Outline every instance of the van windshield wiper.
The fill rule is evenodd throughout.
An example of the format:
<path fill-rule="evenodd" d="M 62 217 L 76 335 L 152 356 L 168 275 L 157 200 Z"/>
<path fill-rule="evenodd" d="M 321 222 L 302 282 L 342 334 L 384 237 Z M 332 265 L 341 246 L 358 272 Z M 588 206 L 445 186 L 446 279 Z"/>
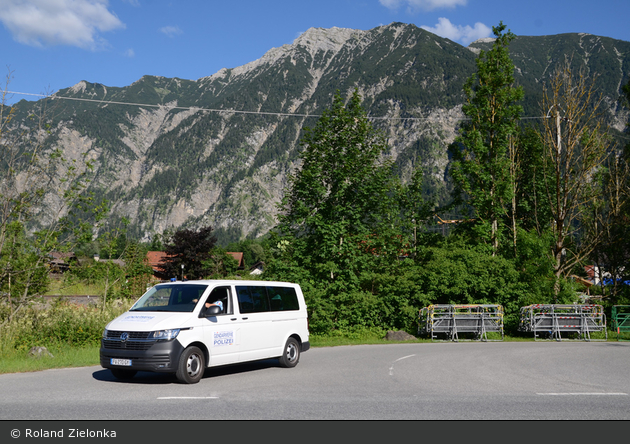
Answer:
<path fill-rule="evenodd" d="M 171 307 L 165 306 L 159 306 L 155 307 L 145 307 L 135 308 L 128 311 L 160 311 L 164 312 L 171 311 Z"/>
<path fill-rule="evenodd" d="M 178 306 L 158 306 L 154 307 L 141 307 L 129 310 L 130 311 L 141 311 L 145 312 L 147 311 L 168 312 L 173 312 L 177 313 L 188 312 L 192 312 L 194 308 Z"/>

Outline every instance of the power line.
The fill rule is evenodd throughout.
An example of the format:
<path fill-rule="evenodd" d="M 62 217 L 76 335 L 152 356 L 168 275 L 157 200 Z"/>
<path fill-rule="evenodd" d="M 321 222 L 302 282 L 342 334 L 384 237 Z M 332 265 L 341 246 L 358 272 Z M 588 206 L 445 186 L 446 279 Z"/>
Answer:
<path fill-rule="evenodd" d="M 195 107 L 169 106 L 156 104 L 149 104 L 130 102 L 109 101 L 94 99 L 68 97 L 52 95 L 29 93 L 10 91 L 5 91 L 6 94 L 13 94 L 46 98 L 95 103 L 106 105 L 122 105 L 142 107 L 157 108 L 165 107 L 169 109 L 185 110 L 198 112 L 199 111 L 213 112 L 229 114 L 264 115 L 284 117 L 289 117 L 318 118 L 323 115 L 315 114 L 289 113 L 256 111 L 248 111 L 228 109 L 218 109 Z M 384 117 L 369 116 L 368 119 L 376 120 L 421 121 L 428 121 L 433 119 L 429 117 L 392 117 L 382 116 Z M 550 118 L 548 116 L 531 116 L 527 117 L 520 117 L 520 120 L 537 120 Z M 449 119 L 452 120 L 470 120 L 470 118 L 464 117 Z"/>
<path fill-rule="evenodd" d="M 4 91 L 5 94 L 13 94 L 46 98 L 95 103 L 106 105 L 122 105 L 153 108 L 167 107 L 170 110 L 177 109 L 197 112 L 202 111 L 229 114 L 262 115 L 282 117 L 292 117 L 315 118 L 323 117 L 322 115 L 314 114 L 288 113 L 272 112 L 217 109 L 196 107 L 169 106 L 156 104 L 149 104 L 130 102 L 109 101 L 94 99 L 66 97 L 62 96 L 20 92 L 10 91 Z M 436 119 L 428 117 L 390 117 L 384 116 L 380 117 L 374 116 L 368 116 L 367 118 L 373 120 L 408 121 L 430 121 Z M 521 120 L 539 120 L 551 118 L 548 116 L 528 116 L 518 118 Z M 472 119 L 465 117 L 451 118 L 450 120 L 466 121 Z M 630 140 L 630 138 L 622 134 L 618 138 Z"/>
<path fill-rule="evenodd" d="M 10 91 L 5 91 L 9 94 L 13 94 L 34 96 L 52 99 L 59 99 L 77 101 L 96 103 L 106 105 L 122 105 L 157 108 L 164 107 L 171 109 L 216 112 L 223 113 L 268 115 L 281 116 L 306 117 L 322 117 L 319 115 L 291 113 L 280 113 L 256 111 L 246 111 L 234 110 L 216 109 L 195 107 L 170 106 L 155 104 L 149 104 L 130 102 L 108 101 L 95 99 L 77 98 L 43 94 L 25 93 Z"/>
<path fill-rule="evenodd" d="M 318 118 L 323 116 L 316 114 L 286 113 L 274 112 L 252 111 L 247 111 L 228 109 L 217 109 L 197 107 L 193 107 L 171 106 L 155 104 L 149 104 L 130 102 L 109 101 L 94 99 L 68 97 L 52 95 L 6 91 L 7 94 L 13 94 L 31 96 L 53 99 L 57 99 L 96 103 L 103 105 L 121 105 L 156 108 L 166 107 L 170 110 L 172 109 L 192 111 L 196 112 L 201 111 L 231 114 L 266 115 L 284 117 L 291 117 Z M 427 121 L 433 119 L 428 117 L 368 117 L 369 119 L 378 120 L 395 120 L 402 121 L 406 120 L 421 121 Z M 468 118 L 453 118 L 450 120 L 468 120 Z"/>

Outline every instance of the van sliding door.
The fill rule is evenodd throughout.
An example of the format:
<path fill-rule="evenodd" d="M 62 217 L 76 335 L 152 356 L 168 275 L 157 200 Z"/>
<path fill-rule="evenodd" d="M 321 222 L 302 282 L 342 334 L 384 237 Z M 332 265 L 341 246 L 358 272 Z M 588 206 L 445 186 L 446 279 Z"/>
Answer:
<path fill-rule="evenodd" d="M 246 361 L 278 356 L 283 345 L 285 327 L 274 321 L 278 313 L 270 310 L 270 303 L 265 286 L 249 285 L 245 286 L 235 286 L 240 314 L 242 346 L 240 360 Z"/>
<path fill-rule="evenodd" d="M 214 288 L 205 302 L 212 304 L 220 302 L 223 307 L 221 313 L 216 315 L 208 316 L 203 320 L 204 340 L 209 349 L 210 355 L 210 365 L 220 365 L 238 362 L 242 344 L 241 337 L 241 333 L 242 320 L 234 314 L 234 309 L 233 305 L 234 301 L 230 287 L 218 287 Z"/>

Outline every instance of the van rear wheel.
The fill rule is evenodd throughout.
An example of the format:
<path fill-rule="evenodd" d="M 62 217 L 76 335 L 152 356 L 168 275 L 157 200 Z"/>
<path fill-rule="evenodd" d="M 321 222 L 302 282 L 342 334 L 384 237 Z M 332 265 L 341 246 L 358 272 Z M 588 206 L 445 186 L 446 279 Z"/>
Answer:
<path fill-rule="evenodd" d="M 193 384 L 199 382 L 203 375 L 205 370 L 205 360 L 203 352 L 197 347 L 192 346 L 187 348 L 186 348 L 180 357 L 178 368 L 176 374 L 177 379 L 181 382 L 189 384 Z"/>
<path fill-rule="evenodd" d="M 279 361 L 281 366 L 287 368 L 295 367 L 298 364 L 300 356 L 300 345 L 298 341 L 294 338 L 290 337 L 287 341 L 283 350 L 283 354 L 280 356 Z"/>

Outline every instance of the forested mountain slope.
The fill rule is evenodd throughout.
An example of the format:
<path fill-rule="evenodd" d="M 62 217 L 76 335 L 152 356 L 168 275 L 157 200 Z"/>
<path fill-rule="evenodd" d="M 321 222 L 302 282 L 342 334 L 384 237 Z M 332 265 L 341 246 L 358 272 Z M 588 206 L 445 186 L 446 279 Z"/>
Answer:
<path fill-rule="evenodd" d="M 265 234 L 275 223 L 276 205 L 282 194 L 288 174 L 295 168 L 302 128 L 315 125 L 318 115 L 331 105 L 336 90 L 347 96 L 357 87 L 370 117 L 387 135 L 389 147 L 403 177 L 408 177 L 414 165 L 421 164 L 427 176 L 425 191 L 446 199 L 445 171 L 448 165 L 447 146 L 456 135 L 458 121 L 462 118 L 463 84 L 474 71 L 478 50 L 490 48 L 491 41 L 477 41 L 467 48 L 409 24 L 395 23 L 366 31 L 346 29 L 310 29 L 291 44 L 269 50 L 263 57 L 243 66 L 223 70 L 197 81 L 146 76 L 126 87 L 116 88 L 84 81 L 57 92 L 56 96 L 82 100 L 45 99 L 53 117 L 48 148 L 59 148 L 68 159 L 82 159 L 83 152 L 95 164 L 95 176 L 91 186 L 97 196 L 111 200 L 114 215 L 131 219 L 130 233 L 145 241 L 171 227 L 212 225 L 222 241 Z M 543 84 L 557 65 L 570 55 L 576 63 L 584 61 L 590 73 L 599 75 L 598 85 L 606 98 L 611 126 L 622 132 L 628 117 L 622 115 L 616 101 L 630 74 L 630 43 L 581 33 L 538 37 L 516 37 L 510 49 L 519 81 L 525 88 L 524 115 L 533 123 L 545 113 L 539 106 Z M 27 115 L 42 102 L 18 102 L 15 122 L 28 125 Z"/>

